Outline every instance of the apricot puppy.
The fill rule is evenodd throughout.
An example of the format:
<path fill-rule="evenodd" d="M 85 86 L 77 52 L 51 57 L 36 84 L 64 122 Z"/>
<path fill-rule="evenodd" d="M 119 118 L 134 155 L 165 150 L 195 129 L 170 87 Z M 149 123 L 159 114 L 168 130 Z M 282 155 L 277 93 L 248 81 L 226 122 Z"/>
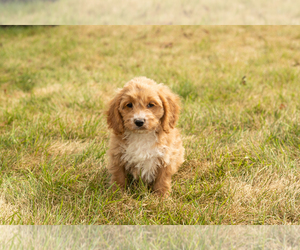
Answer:
<path fill-rule="evenodd" d="M 111 175 L 111 182 L 122 188 L 125 187 L 127 173 L 131 174 L 136 179 L 140 178 L 145 182 L 153 185 L 153 190 L 160 195 L 168 195 L 171 190 L 171 176 L 176 173 L 179 167 L 184 162 L 184 150 L 179 132 L 175 127 L 179 114 L 180 108 L 179 104 L 180 102 L 179 97 L 171 92 L 169 88 L 152 80 L 145 77 L 137 77 L 126 83 L 125 85 L 111 101 L 107 113 L 107 122 L 109 127 L 113 130 L 111 135 L 108 153 L 109 159 L 108 170 Z"/>

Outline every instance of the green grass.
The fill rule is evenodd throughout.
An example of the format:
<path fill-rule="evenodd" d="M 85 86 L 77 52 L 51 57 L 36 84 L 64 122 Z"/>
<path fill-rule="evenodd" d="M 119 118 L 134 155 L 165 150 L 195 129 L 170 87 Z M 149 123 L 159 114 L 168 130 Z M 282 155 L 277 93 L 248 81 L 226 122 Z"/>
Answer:
<path fill-rule="evenodd" d="M 199 25 L 216 24 L 237 25 L 235 24 L 244 25 L 254 24 L 267 25 L 300 25 L 300 13 L 298 8 L 295 8 L 295 1 L 287 0 L 263 1 L 265 0 L 233 0 L 229 2 L 225 2 L 220 0 L 204 0 L 200 1 L 194 0 L 166 0 L 162 1 L 156 0 L 149 0 L 146 2 L 135 0 L 123 0 L 122 2 L 115 0 L 106 1 L 92 0 L 2 0 L 0 3 L 0 24 L 13 25 L 28 25 L 33 24 L 42 25 L 91 24 L 133 25 L 142 24 L 168 25 L 170 24 Z"/>
<path fill-rule="evenodd" d="M 255 249 L 298 249 L 299 241 L 299 227 L 295 226 L 190 226 L 108 226 L 104 225 L 100 226 L 63 226 L 3 226 L 0 237 L 1 241 L 0 249 L 30 248 L 47 249 L 77 249 L 78 247 L 86 249 L 181 249 L 221 249 L 219 248 L 234 249 L 246 248 Z"/>
<path fill-rule="evenodd" d="M 300 187 L 299 174 L 300 133 L 299 124 L 300 115 L 299 52 L 299 36 L 297 27 L 287 26 L 174 26 L 88 26 L 84 27 L 12 27 L 0 29 L 0 224 L 149 224 L 191 225 L 198 224 L 299 224 Z M 146 76 L 169 86 L 182 98 L 182 110 L 178 126 L 181 130 L 186 151 L 185 162 L 172 180 L 173 186 L 171 196 L 164 201 L 151 193 L 143 183 L 131 183 L 129 189 L 124 192 L 113 192 L 109 186 L 109 176 L 106 170 L 106 153 L 109 135 L 104 112 L 115 91 L 135 76 Z"/>

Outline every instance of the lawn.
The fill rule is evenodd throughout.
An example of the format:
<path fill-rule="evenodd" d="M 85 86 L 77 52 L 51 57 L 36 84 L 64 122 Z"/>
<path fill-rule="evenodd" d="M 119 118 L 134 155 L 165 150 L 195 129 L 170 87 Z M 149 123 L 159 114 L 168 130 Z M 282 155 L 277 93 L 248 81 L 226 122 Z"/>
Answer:
<path fill-rule="evenodd" d="M 299 82 L 300 60 L 300 37 L 299 28 L 294 26 L 76 26 L 38 27 L 12 27 L 0 28 L 0 224 L 32 224 L 36 225 L 79 224 L 171 224 L 193 225 L 198 224 L 249 224 L 253 225 L 270 224 L 299 224 L 300 192 L 300 126 L 300 86 Z M 169 198 L 161 199 L 147 189 L 143 183 L 134 183 L 124 192 L 113 192 L 109 186 L 109 176 L 106 170 L 109 133 L 104 112 L 115 91 L 135 76 L 146 76 L 167 85 L 182 98 L 182 110 L 178 126 L 181 131 L 186 151 L 185 162 L 176 175 L 172 179 L 172 192 Z"/>
<path fill-rule="evenodd" d="M 300 25 L 300 9 L 294 6 L 299 6 L 299 0 L 233 0 L 229 1 L 215 0 L 166 0 L 162 1 L 158 0 L 149 0 L 145 1 L 133 0 L 112 0 L 108 1 L 98 0 L 0 0 L 0 24 L 18 25 L 31 24 L 57 25 L 76 24 L 128 24 L 132 25 L 141 24 L 157 24 L 164 25 L 168 24 L 193 25 L 219 24 L 234 25 L 238 24 L 243 25 L 255 24 L 268 25 Z"/>

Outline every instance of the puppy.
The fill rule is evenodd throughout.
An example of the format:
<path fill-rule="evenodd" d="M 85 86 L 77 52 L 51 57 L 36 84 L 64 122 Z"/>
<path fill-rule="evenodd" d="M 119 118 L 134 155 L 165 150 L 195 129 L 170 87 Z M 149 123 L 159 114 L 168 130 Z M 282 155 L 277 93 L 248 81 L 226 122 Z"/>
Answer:
<path fill-rule="evenodd" d="M 117 184 L 121 189 L 125 187 L 127 173 L 131 174 L 136 179 L 140 178 L 145 182 L 153 185 L 153 190 L 158 194 L 162 196 L 168 195 L 171 190 L 171 176 L 176 173 L 179 167 L 184 162 L 184 150 L 179 132 L 175 127 L 179 114 L 180 108 L 179 104 L 180 102 L 179 97 L 171 92 L 169 88 L 152 80 L 145 77 L 137 77 L 128 82 L 111 101 L 107 113 L 107 122 L 109 127 L 113 132 L 110 139 L 108 154 L 109 159 L 108 170 L 111 175 L 111 184 Z"/>

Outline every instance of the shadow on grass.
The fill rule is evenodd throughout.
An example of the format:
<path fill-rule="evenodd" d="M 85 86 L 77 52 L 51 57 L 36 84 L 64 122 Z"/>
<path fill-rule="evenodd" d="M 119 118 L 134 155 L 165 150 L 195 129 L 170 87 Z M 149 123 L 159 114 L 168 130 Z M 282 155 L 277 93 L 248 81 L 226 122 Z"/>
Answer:
<path fill-rule="evenodd" d="M 36 83 L 36 74 L 28 71 L 27 71 L 23 73 L 20 73 L 14 77 L 13 81 L 12 82 L 14 86 L 21 90 L 25 92 L 31 92 L 34 87 L 35 87 Z"/>
<path fill-rule="evenodd" d="M 184 79 L 180 79 L 180 81 L 172 88 L 174 91 L 175 92 L 185 100 L 189 100 L 193 101 L 199 96 L 197 87 L 188 79 L 186 78 L 182 78 Z"/>

